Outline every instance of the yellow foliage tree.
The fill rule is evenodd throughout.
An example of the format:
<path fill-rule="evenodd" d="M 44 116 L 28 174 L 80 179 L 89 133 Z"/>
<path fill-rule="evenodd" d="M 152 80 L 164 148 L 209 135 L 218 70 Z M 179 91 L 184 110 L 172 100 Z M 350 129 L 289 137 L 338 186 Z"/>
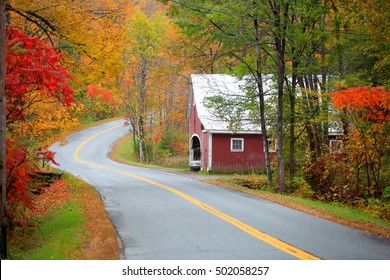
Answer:
<path fill-rule="evenodd" d="M 47 144 L 59 140 L 63 140 L 60 136 L 79 125 L 79 122 L 77 118 L 72 117 L 71 110 L 81 110 L 73 105 L 70 107 L 63 106 L 57 99 L 44 97 L 39 92 L 32 92 L 27 97 L 24 103 L 29 104 L 24 111 L 25 120 L 18 119 L 9 123 L 8 130 L 11 135 L 16 136 L 20 140 L 29 144 L 28 146 L 35 148 L 39 148 L 43 143 Z"/>
<path fill-rule="evenodd" d="M 145 162 L 154 160 L 156 152 L 156 139 L 161 140 L 160 135 L 167 135 L 169 129 L 185 127 L 185 102 L 183 96 L 187 89 L 187 80 L 179 76 L 177 59 L 173 55 L 172 50 L 177 38 L 176 29 L 162 10 L 149 9 L 142 5 L 135 9 L 128 24 L 127 48 L 124 55 L 125 66 L 122 85 L 128 118 L 138 144 L 140 161 Z M 180 115 L 180 121 L 175 123 L 172 122 L 174 113 Z M 185 84 L 185 91 L 182 91 L 183 87 Z"/>
<path fill-rule="evenodd" d="M 72 75 L 72 85 L 76 92 L 85 90 L 88 85 L 98 85 L 114 93 L 120 81 L 122 66 L 123 41 L 126 22 L 133 8 L 132 1 L 124 0 L 113 1 L 109 0 L 58 0 L 54 2 L 47 0 L 34 0 L 28 1 L 14 0 L 8 5 L 11 12 L 11 23 L 23 30 L 29 30 L 30 35 L 50 40 L 63 54 L 63 64 Z"/>

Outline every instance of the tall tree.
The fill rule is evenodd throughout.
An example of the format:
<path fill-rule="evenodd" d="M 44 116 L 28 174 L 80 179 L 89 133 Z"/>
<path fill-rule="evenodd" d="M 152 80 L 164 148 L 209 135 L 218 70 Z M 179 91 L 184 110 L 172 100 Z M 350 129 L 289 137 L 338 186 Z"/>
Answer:
<path fill-rule="evenodd" d="M 278 164 L 278 176 L 279 188 L 282 193 L 286 192 L 285 177 L 285 168 L 283 152 L 283 126 L 284 120 L 283 111 L 284 91 L 285 72 L 286 40 L 286 33 L 288 25 L 288 19 L 287 15 L 289 14 L 290 6 L 290 1 L 268 0 L 272 16 L 271 19 L 271 32 L 273 33 L 273 37 L 276 55 L 275 59 L 277 68 L 277 118 L 276 149 Z"/>
<path fill-rule="evenodd" d="M 263 61 L 261 53 L 262 49 L 261 50 L 261 46 L 263 35 L 262 37 L 262 32 L 259 27 L 259 22 L 257 18 L 253 18 L 256 48 L 256 80 L 258 92 L 259 104 L 259 112 L 261 124 L 261 128 L 263 136 L 263 140 L 265 151 L 265 158 L 267 178 L 268 182 L 268 186 L 272 186 L 272 176 L 271 163 L 269 141 L 268 143 L 267 127 L 265 117 L 266 117 L 265 110 L 265 93 L 263 85 Z"/>
<path fill-rule="evenodd" d="M 172 26 L 164 15 L 160 12 L 152 13 L 149 18 L 140 8 L 136 8 L 128 24 L 127 48 L 124 54 L 124 59 L 127 65 L 124 70 L 124 74 L 122 86 L 125 94 L 129 120 L 137 139 L 140 161 L 147 162 L 149 153 L 148 148 L 151 138 L 148 132 L 162 122 L 165 114 L 164 110 L 170 104 L 166 104 L 166 93 L 170 91 L 171 84 L 167 83 L 171 74 L 165 71 L 169 71 L 170 67 L 164 67 L 174 63 L 169 58 L 168 46 L 174 38 L 175 33 Z M 167 78 L 163 78 L 165 74 Z"/>
<path fill-rule="evenodd" d="M 266 45 L 264 41 L 267 40 L 266 33 L 263 22 L 258 19 L 262 14 L 253 9 L 253 4 L 247 2 L 235 1 L 204 1 L 198 2 L 188 1 L 172 2 L 179 5 L 171 5 L 171 14 L 176 18 L 180 18 L 178 24 L 187 41 L 191 41 L 191 46 L 193 50 L 190 55 L 198 57 L 198 60 L 190 59 L 193 63 L 198 61 L 199 68 L 195 66 L 202 73 L 216 73 L 225 72 L 236 73 L 240 76 L 250 75 L 255 83 L 255 90 L 248 82 L 248 89 L 256 94 L 257 101 L 260 105 L 255 107 L 259 109 L 256 119 L 260 119 L 266 155 L 266 168 L 268 179 L 268 184 L 272 185 L 272 175 L 269 152 L 266 119 L 264 102 L 265 98 L 265 93 L 263 87 L 263 75 L 266 70 L 264 65 L 266 51 L 263 53 L 262 49 Z M 256 56 L 250 53 L 256 52 Z M 204 62 L 208 63 L 206 68 Z"/>
<path fill-rule="evenodd" d="M 390 80 L 388 74 L 390 70 L 390 48 L 388 42 L 390 38 L 390 28 L 387 20 L 390 16 L 390 5 L 389 1 L 381 0 L 372 0 L 362 1 L 354 0 L 348 1 L 338 0 L 332 2 L 332 7 L 336 10 L 338 15 L 339 32 L 341 39 L 339 43 L 342 49 L 344 60 L 343 73 L 341 73 L 344 79 L 352 85 L 367 85 L 371 83 L 374 85 L 390 86 Z"/>

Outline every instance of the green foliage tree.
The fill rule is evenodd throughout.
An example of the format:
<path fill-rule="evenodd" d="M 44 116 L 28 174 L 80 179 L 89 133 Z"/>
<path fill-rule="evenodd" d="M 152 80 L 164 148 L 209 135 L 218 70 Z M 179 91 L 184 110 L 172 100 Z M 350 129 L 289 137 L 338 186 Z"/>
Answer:
<path fill-rule="evenodd" d="M 342 37 L 340 42 L 344 57 L 343 62 L 344 66 L 340 74 L 343 79 L 351 86 L 365 86 L 371 84 L 375 86 L 390 86 L 389 76 L 390 66 L 390 52 L 388 42 L 390 38 L 390 30 L 387 20 L 390 15 L 390 5 L 388 1 L 380 0 L 359 1 L 355 0 L 348 1 L 338 0 L 333 3 L 337 10 L 340 29 L 339 32 Z"/>
<path fill-rule="evenodd" d="M 277 140 L 278 175 L 280 191 L 285 192 L 283 144 L 283 138 L 285 126 L 284 106 L 285 94 L 285 83 L 288 77 L 293 71 L 293 81 L 289 80 L 290 112 L 290 134 L 291 140 L 290 157 L 290 167 L 294 171 L 295 129 L 295 102 L 296 90 L 299 80 L 301 86 L 313 85 L 311 91 L 316 90 L 316 72 L 308 70 L 314 66 L 313 58 L 318 51 L 320 43 L 325 40 L 313 30 L 322 23 L 322 16 L 325 10 L 319 1 L 314 5 L 309 5 L 311 1 L 296 2 L 286 1 L 223 1 L 180 1 L 178 6 L 172 5 L 173 15 L 180 18 L 179 25 L 187 36 L 194 39 L 198 36 L 197 31 L 206 29 L 210 44 L 219 44 L 221 51 L 220 57 L 227 56 L 236 61 L 224 70 L 244 75 L 251 74 L 257 82 L 257 87 L 260 119 L 263 121 L 262 126 L 266 149 L 268 145 L 265 121 L 265 109 L 263 83 L 262 75 L 272 73 L 276 82 L 276 88 L 275 132 Z M 311 107 L 315 107 L 315 100 L 314 95 L 307 95 L 312 99 L 308 103 Z M 304 55 L 308 56 L 309 63 L 304 62 Z M 306 74 L 301 70 L 306 66 Z M 305 77 L 310 83 L 304 83 Z M 292 61 L 292 67 L 287 63 Z"/>
<path fill-rule="evenodd" d="M 387 65 L 386 46 L 375 48 L 376 41 L 385 42 L 389 33 L 387 27 L 379 21 L 388 11 L 384 10 L 388 5 L 382 1 L 372 1 L 365 3 L 358 1 L 315 1 L 311 0 L 297 1 L 195 1 L 171 1 L 171 14 L 176 20 L 184 35 L 190 40 L 202 42 L 202 48 L 195 46 L 193 51 L 206 62 L 210 53 L 205 51 L 210 45 L 218 46 L 218 56 L 214 56 L 208 67 L 199 67 L 210 74 L 216 71 L 243 75 L 251 74 L 259 81 L 262 74 L 272 73 L 277 84 L 276 89 L 275 131 L 278 147 L 279 184 L 280 190 L 284 191 L 284 153 L 285 148 L 283 138 L 287 138 L 289 159 L 290 179 L 295 177 L 297 154 L 303 155 L 300 161 L 306 160 L 305 151 L 297 153 L 297 147 L 305 150 L 308 146 L 309 160 L 313 162 L 324 153 L 328 152 L 329 113 L 330 109 L 328 93 L 335 79 L 344 79 L 348 73 L 355 73 L 361 71 L 352 57 L 358 49 L 362 56 L 367 63 L 368 69 L 364 70 L 365 78 L 361 74 L 359 83 L 379 81 L 379 73 L 376 69 L 381 69 L 382 77 Z M 373 21 L 369 21 L 365 15 L 369 12 L 373 14 Z M 260 82 L 257 90 L 260 94 L 259 103 L 261 108 L 261 87 Z M 260 119 L 266 118 L 261 113 L 265 108 L 260 109 Z M 207 42 L 198 40 L 202 34 Z M 382 27 L 374 30 L 374 24 Z M 381 83 L 387 82 L 382 78 Z M 274 115 L 269 112 L 268 116 Z"/>

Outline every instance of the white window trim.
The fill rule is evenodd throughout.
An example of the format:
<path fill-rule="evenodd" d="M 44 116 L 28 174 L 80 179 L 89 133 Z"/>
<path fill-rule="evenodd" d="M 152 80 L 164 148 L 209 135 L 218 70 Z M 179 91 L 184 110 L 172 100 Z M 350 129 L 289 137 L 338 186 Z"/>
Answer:
<path fill-rule="evenodd" d="M 276 142 L 274 138 L 267 138 L 268 142 L 269 153 L 270 152 L 275 152 L 276 150 Z M 265 151 L 265 145 L 264 147 L 264 153 Z"/>
<path fill-rule="evenodd" d="M 244 152 L 244 138 L 231 138 L 231 142 L 230 149 L 231 152 Z M 233 149 L 233 142 L 234 140 L 238 140 L 242 142 L 242 149 Z"/>

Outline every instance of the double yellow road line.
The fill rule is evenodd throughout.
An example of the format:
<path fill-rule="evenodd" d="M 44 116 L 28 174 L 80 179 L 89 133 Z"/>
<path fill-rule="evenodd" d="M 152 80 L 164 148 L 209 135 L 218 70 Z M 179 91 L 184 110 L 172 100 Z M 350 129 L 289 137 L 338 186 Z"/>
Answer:
<path fill-rule="evenodd" d="M 299 259 L 306 260 L 319 260 L 320 258 L 304 251 L 284 242 L 261 231 L 230 216 L 188 195 L 176 189 L 142 177 L 126 172 L 92 163 L 79 158 L 79 152 L 88 142 L 97 137 L 112 130 L 119 128 L 122 125 L 118 125 L 100 132 L 90 137 L 81 143 L 75 150 L 74 155 L 75 160 L 90 166 L 110 171 L 137 179 L 148 183 L 166 190 L 179 196 L 215 216 L 227 222 L 248 234 L 280 250 Z"/>

